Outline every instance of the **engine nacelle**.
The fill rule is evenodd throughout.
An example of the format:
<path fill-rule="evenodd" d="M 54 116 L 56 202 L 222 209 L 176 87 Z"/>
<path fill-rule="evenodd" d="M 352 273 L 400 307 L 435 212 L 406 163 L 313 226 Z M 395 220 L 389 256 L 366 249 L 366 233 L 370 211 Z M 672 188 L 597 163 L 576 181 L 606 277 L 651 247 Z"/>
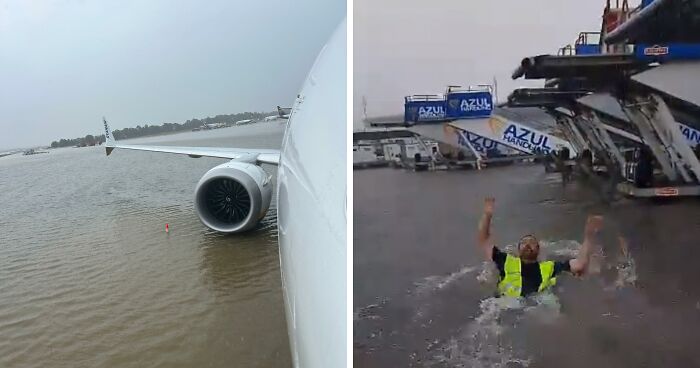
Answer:
<path fill-rule="evenodd" d="M 216 231 L 228 233 L 243 232 L 251 229 L 265 216 L 270 204 L 272 192 L 271 176 L 260 167 L 254 164 L 232 161 L 215 167 L 207 172 L 199 181 L 195 190 L 195 208 L 203 224 Z"/>

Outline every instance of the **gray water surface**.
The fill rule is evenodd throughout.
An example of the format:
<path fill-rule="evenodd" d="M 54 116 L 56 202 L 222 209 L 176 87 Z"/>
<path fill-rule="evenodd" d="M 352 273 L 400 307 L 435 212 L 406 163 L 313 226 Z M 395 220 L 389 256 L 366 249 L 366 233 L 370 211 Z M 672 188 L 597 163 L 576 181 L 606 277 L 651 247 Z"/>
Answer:
<path fill-rule="evenodd" d="M 608 206 L 600 202 L 594 190 L 579 182 L 563 189 L 558 174 L 545 174 L 542 166 L 512 166 L 481 171 L 416 173 L 397 169 L 355 170 L 354 175 L 354 366 L 359 367 L 635 367 L 700 366 L 700 283 L 700 269 L 697 265 L 700 254 L 700 202 L 696 199 L 659 202 L 623 200 Z M 585 219 L 590 212 L 606 216 L 606 228 L 592 261 L 590 274 L 582 278 L 563 275 L 554 293 L 512 304 L 504 298 L 493 298 L 497 277 L 492 266 L 475 247 L 476 231 L 485 195 L 497 197 L 493 230 L 497 244 L 504 249 L 525 234 L 534 233 L 542 240 L 543 258 L 564 260 L 574 257 L 580 245 Z M 627 242 L 627 249 L 622 251 L 616 236 L 621 234 Z"/>
<path fill-rule="evenodd" d="M 116 150 L 107 158 L 102 147 L 56 149 L 47 154 L 28 156 L 16 155 L 0 158 L 0 367 L 291 367 L 279 269 L 275 202 L 257 230 L 244 235 L 221 235 L 202 226 L 194 210 L 193 197 L 195 184 L 206 171 L 227 160 Z M 272 123 L 198 132 L 192 132 L 133 140 L 128 143 L 152 143 L 162 145 L 280 148 L 284 125 Z M 276 168 L 264 166 L 275 178 Z M 165 223 L 170 225 L 170 233 L 165 232 Z"/>

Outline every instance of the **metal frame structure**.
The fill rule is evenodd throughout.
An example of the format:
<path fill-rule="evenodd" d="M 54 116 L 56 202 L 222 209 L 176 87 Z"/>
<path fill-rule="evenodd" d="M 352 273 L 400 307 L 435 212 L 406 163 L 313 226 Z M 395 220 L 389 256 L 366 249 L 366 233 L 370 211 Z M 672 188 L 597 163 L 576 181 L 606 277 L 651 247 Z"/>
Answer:
<path fill-rule="evenodd" d="M 612 179 L 619 181 L 618 189 L 625 194 L 635 196 L 655 196 L 700 195 L 700 161 L 681 132 L 667 102 L 678 97 L 664 96 L 663 92 L 633 80 L 633 76 L 664 62 L 671 62 L 685 58 L 695 60 L 700 52 L 700 45 L 684 44 L 688 38 L 663 40 L 662 46 L 655 46 L 664 35 L 679 35 L 678 29 L 686 26 L 690 29 L 700 29 L 694 19 L 700 19 L 700 0 L 662 0 L 644 1 L 640 7 L 630 10 L 627 1 L 618 2 L 613 9 L 609 0 L 606 5 L 598 44 L 590 43 L 591 32 L 582 32 L 576 40 L 576 47 L 566 46 L 555 55 L 541 55 L 523 58 L 511 78 L 546 79 L 546 89 L 518 89 L 507 99 L 510 106 L 540 106 L 554 116 L 572 145 L 582 149 L 589 149 L 605 162 L 609 172 L 621 175 Z M 638 188 L 622 179 L 629 175 L 628 170 L 633 165 L 622 152 L 626 145 L 612 136 L 624 138 L 630 147 L 648 147 L 671 187 Z M 612 94 L 624 117 L 614 118 L 580 100 L 596 94 Z M 670 22 L 672 19 L 686 19 L 689 23 Z M 694 106 L 689 111 L 693 115 L 700 106 Z M 636 51 L 631 42 L 639 43 Z M 654 27 L 655 32 L 650 32 L 648 27 Z M 680 14 L 677 10 L 682 8 L 686 10 Z"/>

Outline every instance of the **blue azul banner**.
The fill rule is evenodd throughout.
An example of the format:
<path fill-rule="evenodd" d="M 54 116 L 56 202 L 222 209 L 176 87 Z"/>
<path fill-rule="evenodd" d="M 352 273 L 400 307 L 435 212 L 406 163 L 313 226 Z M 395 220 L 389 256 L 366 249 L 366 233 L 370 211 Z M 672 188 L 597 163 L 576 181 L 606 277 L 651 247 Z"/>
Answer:
<path fill-rule="evenodd" d="M 680 123 L 678 123 L 680 129 L 682 133 L 686 138 L 688 142 L 691 147 L 695 147 L 696 145 L 700 144 L 700 131 L 684 124 Z"/>
<path fill-rule="evenodd" d="M 404 121 L 408 122 L 443 121 L 447 118 L 444 100 L 413 101 L 406 100 L 405 105 L 405 114 Z"/>
<path fill-rule="evenodd" d="M 686 60 L 696 60 L 700 59 L 700 44 L 667 44 L 657 45 L 639 44 L 635 46 L 635 57 L 640 60 L 647 61 Z"/>
<path fill-rule="evenodd" d="M 519 147 L 534 154 L 548 154 L 552 149 L 549 140 L 549 136 L 524 126 L 520 126 L 513 123 L 508 125 L 503 134 L 503 140 L 511 144 L 516 147 Z"/>
<path fill-rule="evenodd" d="M 505 156 L 500 145 L 495 141 L 464 130 L 460 130 L 457 136 L 459 145 L 465 147 L 469 147 L 470 145 L 480 154 L 489 158 Z"/>
<path fill-rule="evenodd" d="M 447 117 L 451 119 L 471 118 L 480 117 L 486 117 L 491 115 L 493 108 L 492 96 L 490 92 L 480 91 L 478 92 L 457 92 L 448 94 L 446 106 Z"/>

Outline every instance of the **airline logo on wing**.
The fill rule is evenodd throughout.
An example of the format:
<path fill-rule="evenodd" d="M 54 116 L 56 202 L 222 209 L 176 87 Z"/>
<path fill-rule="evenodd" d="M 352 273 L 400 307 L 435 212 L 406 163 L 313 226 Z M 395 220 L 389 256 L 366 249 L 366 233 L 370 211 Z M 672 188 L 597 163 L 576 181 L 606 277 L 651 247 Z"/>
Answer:
<path fill-rule="evenodd" d="M 106 140 L 110 140 L 112 139 L 110 135 L 109 129 L 107 124 L 106 119 L 103 118 L 103 120 L 105 131 L 105 138 Z"/>

